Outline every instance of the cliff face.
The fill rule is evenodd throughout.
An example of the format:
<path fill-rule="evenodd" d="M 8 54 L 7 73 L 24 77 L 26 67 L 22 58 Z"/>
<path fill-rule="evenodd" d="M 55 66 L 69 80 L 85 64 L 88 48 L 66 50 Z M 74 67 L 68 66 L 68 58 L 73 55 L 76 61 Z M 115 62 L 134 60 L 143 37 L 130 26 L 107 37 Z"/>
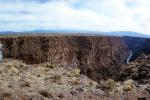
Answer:
<path fill-rule="evenodd" d="M 150 39 L 146 39 L 143 46 L 141 50 L 141 53 L 143 53 L 147 55 L 150 54 Z"/>
<path fill-rule="evenodd" d="M 133 52 L 133 57 L 132 55 L 131 61 L 133 61 L 137 59 L 142 53 L 146 54 L 150 54 L 150 39 L 146 38 L 142 38 L 132 37 L 124 37 L 124 40 L 127 45 L 132 52 Z"/>
<path fill-rule="evenodd" d="M 20 59 L 29 64 L 34 64 L 46 62 L 49 62 L 53 64 L 57 64 L 68 65 L 72 67 L 76 66 L 80 68 L 82 72 L 83 73 L 87 75 L 93 79 L 96 80 L 102 79 L 114 76 L 116 72 L 120 69 L 120 65 L 124 62 L 127 57 L 129 53 L 129 49 L 128 48 L 121 37 L 109 37 L 89 36 L 27 36 L 29 37 L 24 37 L 0 38 L 0 40 L 4 45 L 3 53 L 5 58 L 11 58 Z"/>

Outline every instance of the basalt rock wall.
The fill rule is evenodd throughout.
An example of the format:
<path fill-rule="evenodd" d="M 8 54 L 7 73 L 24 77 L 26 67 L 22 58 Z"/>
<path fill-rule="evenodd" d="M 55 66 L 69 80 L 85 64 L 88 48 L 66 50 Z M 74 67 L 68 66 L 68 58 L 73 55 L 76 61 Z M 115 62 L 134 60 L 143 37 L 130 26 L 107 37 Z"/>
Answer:
<path fill-rule="evenodd" d="M 25 62 L 29 64 L 36 64 L 45 62 L 49 62 L 53 64 L 61 64 L 66 66 L 67 65 L 71 67 L 79 67 L 81 70 L 81 72 L 87 75 L 95 80 L 103 79 L 117 75 L 115 73 L 119 70 L 121 65 L 125 62 L 126 59 L 129 54 L 129 50 L 125 43 L 124 42 L 123 38 L 119 37 L 112 37 L 92 36 L 26 36 L 24 37 L 14 37 L 0 38 L 0 40 L 3 44 L 4 46 L 3 50 L 3 54 L 5 58 L 11 58 L 23 60 Z"/>
<path fill-rule="evenodd" d="M 141 57 L 141 54 L 147 54 L 145 55 L 150 54 L 150 39 L 149 38 L 145 38 L 131 37 L 124 37 L 124 40 L 127 45 L 131 51 L 132 51 L 133 55 L 130 60 L 132 61 L 136 60 L 140 55 Z"/>

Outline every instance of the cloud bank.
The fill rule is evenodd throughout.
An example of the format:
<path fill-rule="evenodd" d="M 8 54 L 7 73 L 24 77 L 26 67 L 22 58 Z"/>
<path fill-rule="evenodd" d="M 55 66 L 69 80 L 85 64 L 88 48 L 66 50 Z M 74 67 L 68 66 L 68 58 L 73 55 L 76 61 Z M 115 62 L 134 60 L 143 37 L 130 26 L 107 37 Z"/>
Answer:
<path fill-rule="evenodd" d="M 150 8 L 150 0 L 0 0 L 0 30 L 3 31 L 27 31 L 40 29 L 44 30 L 53 29 L 60 29 L 79 30 L 100 31 L 104 32 L 111 31 L 132 31 L 139 32 L 147 34 L 150 34 L 150 12 L 149 14 Z"/>

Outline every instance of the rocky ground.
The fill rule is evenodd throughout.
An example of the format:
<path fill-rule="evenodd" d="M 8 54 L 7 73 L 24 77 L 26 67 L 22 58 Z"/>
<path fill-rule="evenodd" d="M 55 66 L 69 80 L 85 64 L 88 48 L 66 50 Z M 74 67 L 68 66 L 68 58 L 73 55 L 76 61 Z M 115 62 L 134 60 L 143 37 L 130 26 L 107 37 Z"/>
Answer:
<path fill-rule="evenodd" d="M 27 65 L 20 61 L 15 60 L 11 59 L 4 59 L 0 64 L 0 100 L 150 100 L 150 82 L 142 83 L 138 83 L 128 78 L 127 80 L 117 82 L 111 79 L 105 80 L 100 80 L 99 83 L 96 82 L 88 78 L 87 76 L 80 74 L 80 69 L 76 68 L 72 68 L 68 66 L 56 65 L 51 65 L 50 63 L 46 63 L 33 65 Z"/>
<path fill-rule="evenodd" d="M 124 79 L 122 80 L 129 79 L 133 79 L 135 80 L 139 83 L 143 83 L 145 84 L 150 83 L 150 55 L 146 55 L 142 54 L 141 56 L 134 61 L 129 64 L 123 66 L 121 72 L 121 77 L 118 78 L 120 79 Z"/>

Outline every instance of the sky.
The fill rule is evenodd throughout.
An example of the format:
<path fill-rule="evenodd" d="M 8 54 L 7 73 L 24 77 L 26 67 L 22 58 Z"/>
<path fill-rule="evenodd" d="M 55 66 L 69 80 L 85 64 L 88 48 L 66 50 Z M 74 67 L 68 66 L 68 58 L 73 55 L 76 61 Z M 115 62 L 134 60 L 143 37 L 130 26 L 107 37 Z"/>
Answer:
<path fill-rule="evenodd" d="M 0 0 L 0 31 L 21 31 L 42 30 L 55 30 L 59 29 L 76 30 L 99 31 L 101 32 L 116 31 L 132 31 L 139 32 L 145 34 L 150 34 L 150 0 Z"/>

